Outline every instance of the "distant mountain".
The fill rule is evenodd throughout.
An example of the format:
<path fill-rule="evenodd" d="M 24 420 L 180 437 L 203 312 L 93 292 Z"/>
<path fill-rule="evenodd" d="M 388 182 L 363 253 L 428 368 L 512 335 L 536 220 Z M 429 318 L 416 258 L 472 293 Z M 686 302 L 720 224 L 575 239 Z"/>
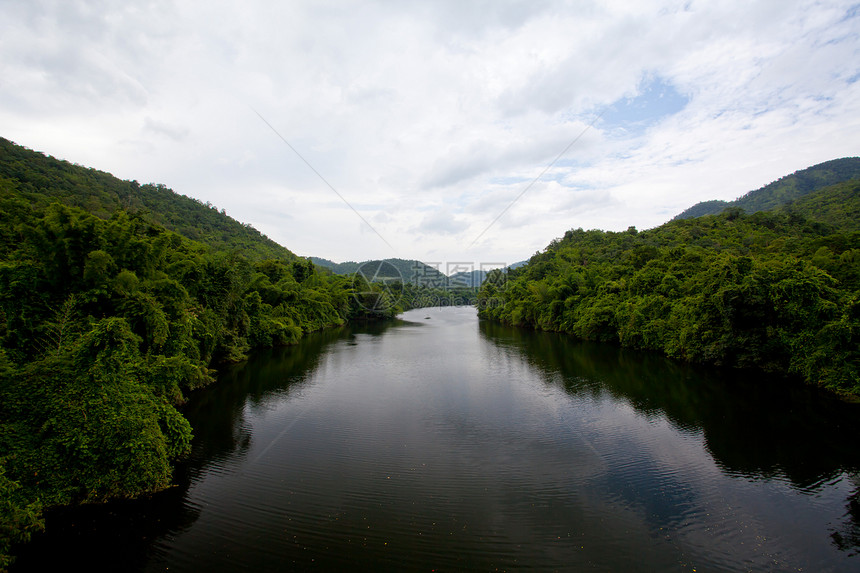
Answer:
<path fill-rule="evenodd" d="M 327 259 L 318 257 L 310 256 L 309 259 L 316 265 L 320 267 L 326 268 L 333 271 L 335 267 L 339 264 Z"/>
<path fill-rule="evenodd" d="M 480 287 L 486 279 L 487 275 L 489 271 L 480 269 L 482 270 L 474 270 L 470 272 L 466 271 L 456 273 L 449 276 L 449 284 L 467 287 Z M 505 267 L 505 270 L 512 270 L 523 266 L 529 262 L 524 260 L 512 264 Z"/>
<path fill-rule="evenodd" d="M 715 215 L 730 207 L 739 207 L 749 214 L 759 211 L 766 211 L 789 203 L 820 189 L 860 177 L 860 157 L 849 157 L 829 161 L 795 172 L 756 190 L 747 193 L 738 199 L 730 202 L 718 200 L 701 202 L 678 214 L 673 220 L 689 219 L 705 215 Z"/>
<path fill-rule="evenodd" d="M 452 274 L 448 277 L 449 285 L 454 286 L 454 285 L 472 288 L 481 286 L 485 279 L 488 271 L 480 270 L 474 270 L 472 271 L 463 271 Z"/>
<path fill-rule="evenodd" d="M 185 237 L 208 245 L 218 250 L 239 251 L 253 261 L 271 258 L 292 261 L 298 258 L 295 254 L 259 232 L 250 225 L 239 222 L 214 206 L 177 193 L 163 185 L 146 184 L 118 179 L 109 173 L 70 163 L 18 145 L 0 137 L 0 178 L 8 182 L 15 191 L 28 198 L 34 208 L 45 207 L 43 203 L 58 202 L 83 209 L 105 220 L 120 208 L 139 215 L 149 222 L 160 225 Z"/>
<path fill-rule="evenodd" d="M 400 277 L 404 283 L 408 283 L 442 288 L 448 285 L 448 277 L 435 268 L 419 261 L 394 258 L 379 260 L 371 260 L 359 262 L 350 261 L 338 263 L 319 257 L 309 257 L 314 264 L 326 268 L 339 275 L 350 275 L 359 272 L 369 280 L 376 280 L 380 281 Z"/>
<path fill-rule="evenodd" d="M 687 209 L 672 219 L 675 220 L 694 218 L 706 215 L 715 215 L 720 213 L 731 205 L 732 203 L 722 200 L 711 200 L 707 201 L 701 202 Z"/>
<path fill-rule="evenodd" d="M 358 262 L 350 261 L 342 263 L 337 263 L 324 258 L 310 256 L 311 261 L 318 266 L 331 270 L 335 274 L 346 275 L 355 273 L 360 270 L 370 280 L 375 273 L 383 273 L 378 277 L 379 281 L 391 278 L 393 274 L 399 273 L 405 283 L 419 284 L 438 288 L 453 287 L 473 288 L 481 286 L 485 279 L 488 271 L 480 269 L 469 271 L 463 271 L 447 276 L 437 269 L 418 260 L 389 259 Z M 514 269 L 525 265 L 528 261 L 519 261 L 508 266 L 507 269 Z"/>

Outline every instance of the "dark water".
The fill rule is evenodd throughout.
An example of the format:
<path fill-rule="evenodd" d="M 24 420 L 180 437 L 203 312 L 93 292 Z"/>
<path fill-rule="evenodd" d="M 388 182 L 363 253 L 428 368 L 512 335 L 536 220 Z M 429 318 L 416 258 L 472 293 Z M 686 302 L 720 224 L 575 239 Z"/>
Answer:
<path fill-rule="evenodd" d="M 683 366 L 653 356 L 480 322 L 471 307 L 406 312 L 400 322 L 317 334 L 296 347 L 265 352 L 223 374 L 218 384 L 197 396 L 187 410 L 197 435 L 193 457 L 178 472 L 179 487 L 151 499 L 53 514 L 50 533 L 25 549 L 18 571 L 62 569 L 168 571 L 493 571 L 497 570 L 578 571 L 833 571 L 860 570 L 860 461 L 858 407 L 836 402 L 806 387 L 787 387 L 761 377 Z"/>

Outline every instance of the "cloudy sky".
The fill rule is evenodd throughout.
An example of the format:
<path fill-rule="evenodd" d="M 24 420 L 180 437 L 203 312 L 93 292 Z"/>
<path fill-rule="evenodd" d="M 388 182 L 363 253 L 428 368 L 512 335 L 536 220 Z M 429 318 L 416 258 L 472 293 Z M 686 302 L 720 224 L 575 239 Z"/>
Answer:
<path fill-rule="evenodd" d="M 341 261 L 397 257 L 436 262 L 508 263 L 525 259 L 571 228 L 653 228 L 701 199 L 731 199 L 791 172 L 832 158 L 860 155 L 860 3 L 837 1 L 710 1 L 416 0 L 263 2 L 0 0 L 0 136 L 31 148 L 128 179 L 160 183 L 223 209 L 298 253 Z"/>

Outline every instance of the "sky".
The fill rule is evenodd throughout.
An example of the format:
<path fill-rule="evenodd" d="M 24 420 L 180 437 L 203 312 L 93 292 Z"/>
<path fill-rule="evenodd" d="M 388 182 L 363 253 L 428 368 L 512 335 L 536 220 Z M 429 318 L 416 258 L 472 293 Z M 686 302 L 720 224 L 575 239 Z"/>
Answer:
<path fill-rule="evenodd" d="M 499 0 L 255 1 L 154 1 L 0 0 L 0 135 L 34 150 L 142 183 L 159 183 L 222 209 L 300 255 L 343 261 L 395 257 L 449 265 L 468 262 L 477 268 L 525 260 L 571 228 L 616 230 L 655 228 L 698 201 L 735 198 L 790 173 L 830 159 L 860 154 L 860 3 L 839 1 Z"/>

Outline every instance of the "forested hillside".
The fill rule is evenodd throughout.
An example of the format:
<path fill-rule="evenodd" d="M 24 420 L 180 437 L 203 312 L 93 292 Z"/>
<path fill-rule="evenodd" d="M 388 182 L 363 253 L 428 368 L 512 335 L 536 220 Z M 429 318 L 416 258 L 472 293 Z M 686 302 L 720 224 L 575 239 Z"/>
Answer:
<path fill-rule="evenodd" d="M 860 157 L 851 157 L 828 161 L 790 174 L 757 190 L 751 191 L 734 201 L 713 200 L 699 203 L 676 216 L 673 220 L 697 217 L 710 214 L 718 214 L 729 207 L 739 207 L 749 214 L 759 211 L 770 210 L 788 204 L 822 188 L 858 178 L 860 178 Z"/>
<path fill-rule="evenodd" d="M 162 184 L 140 184 L 136 181 L 124 181 L 104 172 L 80 166 L 39 153 L 0 138 L 0 180 L 35 208 L 42 209 L 52 202 L 59 202 L 72 207 L 78 207 L 100 218 L 108 218 L 120 208 L 147 221 L 160 225 L 187 238 L 203 242 L 220 250 L 238 250 L 247 258 L 255 260 L 275 258 L 291 261 L 298 258 L 287 249 L 264 236 L 249 225 L 238 222 L 210 204 L 176 193 Z"/>
<path fill-rule="evenodd" d="M 251 349 L 294 343 L 306 332 L 339 325 L 350 319 L 388 317 L 423 300 L 416 294 L 354 277 L 319 273 L 310 260 L 301 259 L 225 215 L 159 186 L 138 186 L 97 171 L 56 160 L 4 142 L 0 151 L 0 474 L 0 571 L 8 565 L 10 544 L 21 541 L 41 525 L 41 508 L 133 496 L 169 486 L 173 461 L 187 452 L 193 432 L 179 409 L 190 392 L 211 382 L 219 362 L 242 360 Z"/>
<path fill-rule="evenodd" d="M 737 207 L 718 215 L 678 220 L 641 233 L 632 228 L 625 232 L 571 230 L 532 258 L 525 267 L 506 273 L 492 272 L 479 293 L 480 315 L 510 324 L 568 333 L 582 339 L 612 342 L 628 347 L 655 350 L 680 360 L 752 368 L 798 376 L 842 394 L 860 395 L 860 179 L 820 190 L 773 211 L 745 214 Z"/>

